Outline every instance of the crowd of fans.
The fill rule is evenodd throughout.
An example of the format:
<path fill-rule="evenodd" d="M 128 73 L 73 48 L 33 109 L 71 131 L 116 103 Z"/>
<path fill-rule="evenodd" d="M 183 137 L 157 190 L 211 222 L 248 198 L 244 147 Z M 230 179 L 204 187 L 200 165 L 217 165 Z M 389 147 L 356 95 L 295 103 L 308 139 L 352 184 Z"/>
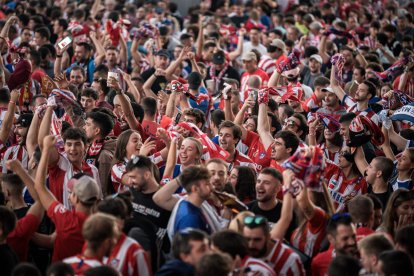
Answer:
<path fill-rule="evenodd" d="M 200 4 L 177 1 L 191 6 L 186 14 L 179 13 L 180 5 L 172 1 L 110 0 L 41 0 L 21 1 L 5 0 L 0 8 L 0 166 L 1 173 L 0 220 L 0 275 L 216 275 L 414 275 L 414 2 L 404 0 L 320 1 L 284 0 L 203 0 Z"/>

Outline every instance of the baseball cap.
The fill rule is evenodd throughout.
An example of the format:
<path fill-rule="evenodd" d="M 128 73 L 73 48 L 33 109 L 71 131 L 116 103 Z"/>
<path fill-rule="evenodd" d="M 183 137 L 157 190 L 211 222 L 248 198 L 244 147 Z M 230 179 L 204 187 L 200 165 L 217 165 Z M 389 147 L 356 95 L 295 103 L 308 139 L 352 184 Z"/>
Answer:
<path fill-rule="evenodd" d="M 159 50 L 155 55 L 156 56 L 164 56 L 168 58 L 169 60 L 170 56 L 167 50 L 163 49 Z"/>
<path fill-rule="evenodd" d="M 225 55 L 223 51 L 217 51 L 217 52 L 213 54 L 213 56 L 212 60 L 213 64 L 221 65 L 222 64 L 225 62 Z"/>
<path fill-rule="evenodd" d="M 24 113 L 19 116 L 15 123 L 16 125 L 20 125 L 22 127 L 30 127 L 31 122 L 33 118 L 33 114 L 31 113 Z"/>
<path fill-rule="evenodd" d="M 285 43 L 280 39 L 274 39 L 270 44 L 270 46 L 272 46 L 276 47 L 280 49 L 284 52 L 285 50 Z"/>
<path fill-rule="evenodd" d="M 255 53 L 251 52 L 248 52 L 244 54 L 242 58 L 243 61 L 249 61 L 253 60 L 257 61 L 257 58 Z"/>
<path fill-rule="evenodd" d="M 317 54 L 313 54 L 315 55 L 310 56 L 309 60 L 313 59 L 320 63 L 321 64 L 323 64 L 323 61 L 321 56 Z"/>
<path fill-rule="evenodd" d="M 327 88 L 322 88 L 321 91 L 323 92 L 327 92 L 334 93 L 333 89 L 331 88 L 333 87 L 325 87 Z"/>
<path fill-rule="evenodd" d="M 82 175 L 79 179 L 73 178 L 68 182 L 68 189 L 72 188 L 72 192 L 77 196 L 82 203 L 93 203 L 98 199 L 100 195 L 100 191 L 97 183 L 94 179 L 87 175 Z"/>

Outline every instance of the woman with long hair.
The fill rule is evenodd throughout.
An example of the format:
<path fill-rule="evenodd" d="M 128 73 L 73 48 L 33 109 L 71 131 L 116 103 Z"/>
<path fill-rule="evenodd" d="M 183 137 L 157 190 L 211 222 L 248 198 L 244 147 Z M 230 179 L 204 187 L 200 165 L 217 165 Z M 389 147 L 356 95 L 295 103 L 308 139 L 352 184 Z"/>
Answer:
<path fill-rule="evenodd" d="M 256 174 L 252 168 L 243 166 L 236 166 L 231 172 L 229 177 L 229 181 L 231 185 L 234 189 L 237 197 L 240 200 L 244 203 L 248 203 L 254 200 L 256 192 L 255 191 L 256 178 Z"/>
<path fill-rule="evenodd" d="M 394 191 L 389 200 L 386 207 L 383 218 L 383 222 L 377 231 L 382 231 L 387 233 L 394 239 L 396 232 L 404 226 L 414 223 L 414 191 L 410 191 L 406 189 L 402 188 Z"/>
<path fill-rule="evenodd" d="M 143 143 L 140 133 L 137 131 L 129 129 L 120 134 L 117 140 L 114 156 L 115 162 L 111 170 L 111 175 L 112 187 L 116 193 L 128 190 L 128 178 L 125 174 L 125 167 L 129 160 L 131 160 L 133 156 L 141 155 L 146 156 L 156 147 L 156 143 L 150 137 Z M 159 129 L 157 132 L 158 137 L 164 141 L 167 147 L 160 151 L 150 156 L 149 156 L 153 162 L 159 168 L 167 158 L 169 146 L 170 142 L 164 130 Z"/>

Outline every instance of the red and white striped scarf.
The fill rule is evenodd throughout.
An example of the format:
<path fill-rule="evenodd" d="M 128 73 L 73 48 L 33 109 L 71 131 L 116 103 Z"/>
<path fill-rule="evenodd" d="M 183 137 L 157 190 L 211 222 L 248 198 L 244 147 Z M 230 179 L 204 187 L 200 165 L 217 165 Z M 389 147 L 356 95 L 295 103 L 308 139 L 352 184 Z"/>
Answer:
<path fill-rule="evenodd" d="M 89 157 L 98 155 L 102 149 L 104 144 L 104 140 L 95 140 L 90 146 L 88 150 L 88 153 Z"/>

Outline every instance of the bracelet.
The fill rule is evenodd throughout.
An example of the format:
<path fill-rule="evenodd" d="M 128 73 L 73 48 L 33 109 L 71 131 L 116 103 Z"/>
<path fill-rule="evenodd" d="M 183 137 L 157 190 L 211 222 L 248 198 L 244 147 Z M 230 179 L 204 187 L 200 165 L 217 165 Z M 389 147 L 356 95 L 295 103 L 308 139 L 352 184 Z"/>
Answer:
<path fill-rule="evenodd" d="M 16 104 L 16 102 L 15 102 L 11 100 L 10 99 L 9 103 L 14 104 Z"/>

